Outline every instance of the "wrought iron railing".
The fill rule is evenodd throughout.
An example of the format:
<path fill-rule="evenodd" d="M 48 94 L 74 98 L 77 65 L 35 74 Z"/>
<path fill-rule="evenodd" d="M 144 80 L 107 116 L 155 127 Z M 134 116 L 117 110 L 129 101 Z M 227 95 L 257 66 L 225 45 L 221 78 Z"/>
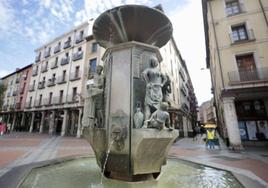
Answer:
<path fill-rule="evenodd" d="M 228 75 L 230 84 L 240 83 L 247 82 L 253 82 L 264 81 L 268 81 L 268 67 L 264 67 L 260 68 L 251 70 L 246 70 L 234 71 L 228 72 Z"/>

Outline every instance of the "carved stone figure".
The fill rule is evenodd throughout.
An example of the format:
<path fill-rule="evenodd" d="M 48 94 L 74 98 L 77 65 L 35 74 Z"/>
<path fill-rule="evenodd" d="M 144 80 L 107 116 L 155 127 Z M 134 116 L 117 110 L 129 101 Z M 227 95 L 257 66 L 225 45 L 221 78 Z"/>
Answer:
<path fill-rule="evenodd" d="M 166 102 L 162 102 L 160 108 L 161 109 L 156 110 L 151 116 L 149 120 L 147 120 L 147 128 L 155 128 L 161 130 L 166 127 L 167 128 L 170 130 L 174 130 L 173 129 L 170 124 L 170 116 L 168 112 L 167 113 L 168 104 Z"/>
<path fill-rule="evenodd" d="M 102 73 L 103 69 L 103 67 L 99 65 L 98 65 L 96 69 L 96 73 L 94 73 L 92 78 L 88 81 L 87 87 L 88 95 L 88 103 L 87 107 L 89 108 L 88 113 L 89 114 L 85 114 L 89 119 L 93 120 L 91 124 L 98 127 L 103 127 L 104 120 L 103 111 L 103 98 L 104 78 Z"/>
<path fill-rule="evenodd" d="M 169 104 L 168 97 L 171 92 L 171 81 L 168 75 L 165 75 L 165 83 L 163 85 L 162 90 L 163 96 L 163 100 L 164 102 L 168 102 Z"/>
<path fill-rule="evenodd" d="M 144 120 L 144 115 L 141 111 L 141 109 L 142 108 L 138 107 L 136 113 L 134 115 L 134 124 L 135 128 L 142 128 Z"/>
<path fill-rule="evenodd" d="M 142 74 L 143 74 L 143 79 L 145 80 L 146 84 L 146 91 L 144 109 L 145 116 L 145 120 L 148 120 L 152 112 L 153 112 L 158 109 L 159 109 L 161 101 L 162 101 L 163 97 L 162 91 L 162 87 L 165 82 L 165 78 L 163 74 L 160 71 L 158 67 L 159 63 L 157 58 L 153 56 L 153 57 L 150 58 L 150 67 L 144 70 Z"/>

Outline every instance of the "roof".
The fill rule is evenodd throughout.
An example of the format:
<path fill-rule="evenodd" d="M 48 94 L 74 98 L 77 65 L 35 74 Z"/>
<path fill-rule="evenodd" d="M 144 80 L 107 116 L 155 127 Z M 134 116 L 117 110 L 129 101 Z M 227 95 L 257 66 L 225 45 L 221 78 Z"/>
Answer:
<path fill-rule="evenodd" d="M 0 79 L 2 79 L 2 80 L 7 78 L 8 77 L 12 76 L 12 75 L 22 71 L 32 66 L 34 64 L 32 63 L 28 65 L 13 72 L 1 78 Z"/>

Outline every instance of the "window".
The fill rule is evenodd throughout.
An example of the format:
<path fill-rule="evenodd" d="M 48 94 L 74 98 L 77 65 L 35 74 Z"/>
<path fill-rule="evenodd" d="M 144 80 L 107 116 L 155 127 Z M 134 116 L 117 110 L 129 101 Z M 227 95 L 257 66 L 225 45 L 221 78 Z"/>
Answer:
<path fill-rule="evenodd" d="M 30 107 L 31 107 L 32 101 L 32 97 L 30 97 L 29 106 Z"/>
<path fill-rule="evenodd" d="M 48 104 L 51 104 L 52 103 L 52 99 L 53 93 L 51 91 L 49 94 L 49 99 Z"/>
<path fill-rule="evenodd" d="M 235 42 L 244 40 L 248 40 L 248 37 L 246 28 L 245 24 L 241 24 L 243 25 L 233 26 L 232 27 L 232 42 Z"/>
<path fill-rule="evenodd" d="M 97 52 L 98 45 L 95 41 L 93 44 L 92 42 L 92 47 L 91 52 L 94 53 L 92 52 Z"/>
<path fill-rule="evenodd" d="M 97 60 L 96 58 L 92 59 L 91 59 L 89 63 L 90 65 L 90 72 L 96 72 L 96 68 Z"/>
<path fill-rule="evenodd" d="M 242 55 L 236 56 L 237 65 L 239 73 L 240 81 L 248 81 L 257 80 L 258 78 L 258 76 L 255 63 L 253 54 L 245 54 L 247 55 Z"/>
<path fill-rule="evenodd" d="M 240 5 L 239 0 L 226 0 L 226 14 L 229 16 L 237 14 L 241 12 L 241 8 Z"/>
<path fill-rule="evenodd" d="M 75 69 L 75 78 L 78 78 L 79 76 L 79 71 L 80 67 L 78 66 L 76 66 Z"/>
<path fill-rule="evenodd" d="M 40 94 L 39 99 L 39 106 L 41 106 L 42 102 L 42 94 Z"/>
<path fill-rule="evenodd" d="M 62 81 L 65 81 L 66 75 L 66 70 L 64 70 L 63 73 L 62 77 Z"/>
<path fill-rule="evenodd" d="M 60 92 L 59 103 L 63 103 L 63 90 L 60 90 Z"/>
<path fill-rule="evenodd" d="M 74 87 L 72 93 L 72 101 L 75 101 L 76 100 L 77 92 L 77 87 Z"/>

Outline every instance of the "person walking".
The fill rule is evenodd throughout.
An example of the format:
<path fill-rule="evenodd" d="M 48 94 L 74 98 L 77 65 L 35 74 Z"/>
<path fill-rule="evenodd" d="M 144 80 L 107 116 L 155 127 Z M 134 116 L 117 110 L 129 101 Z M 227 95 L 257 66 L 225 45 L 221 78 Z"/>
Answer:
<path fill-rule="evenodd" d="M 215 149 L 214 143 L 215 135 L 215 130 L 214 130 L 210 128 L 207 130 L 207 145 L 209 148 L 210 149 Z"/>
<path fill-rule="evenodd" d="M 193 130 L 194 135 L 193 136 L 193 140 L 197 140 L 198 138 L 199 133 L 200 135 L 200 128 L 197 126 L 195 126 Z"/>

